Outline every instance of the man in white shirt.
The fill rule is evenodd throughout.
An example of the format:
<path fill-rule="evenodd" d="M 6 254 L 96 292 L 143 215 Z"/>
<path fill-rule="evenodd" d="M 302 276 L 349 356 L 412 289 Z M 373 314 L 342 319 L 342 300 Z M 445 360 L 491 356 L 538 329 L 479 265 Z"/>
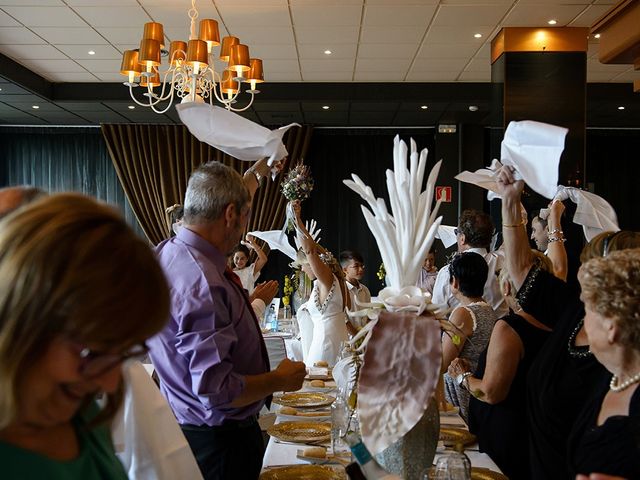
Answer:
<path fill-rule="evenodd" d="M 358 303 L 370 303 L 371 299 L 371 295 L 369 290 L 365 285 L 360 282 L 364 274 L 365 268 L 363 258 L 360 253 L 350 250 L 341 251 L 339 259 L 342 269 L 345 275 L 346 284 L 348 288 L 351 299 L 351 310 L 354 311 L 358 310 Z M 350 320 L 354 323 L 354 318 Z M 364 325 L 358 325 L 359 328 Z"/>
<path fill-rule="evenodd" d="M 483 297 L 495 310 L 499 319 L 508 313 L 508 307 L 500 291 L 497 274 L 502 267 L 502 257 L 495 252 L 488 252 L 494 230 L 493 224 L 490 217 L 486 213 L 475 210 L 464 210 L 460 218 L 456 232 L 458 249 L 459 253 L 472 252 L 480 254 L 485 260 L 489 268 L 487 281 L 484 288 Z M 452 308 L 460 304 L 451 292 L 449 269 L 446 265 L 439 270 L 433 291 L 432 302 L 439 304 L 446 304 Z"/>

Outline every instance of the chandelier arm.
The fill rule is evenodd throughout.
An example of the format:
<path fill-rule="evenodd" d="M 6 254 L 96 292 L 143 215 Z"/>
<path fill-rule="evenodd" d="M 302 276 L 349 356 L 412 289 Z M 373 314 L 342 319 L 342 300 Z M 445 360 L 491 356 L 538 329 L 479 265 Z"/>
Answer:
<path fill-rule="evenodd" d="M 152 101 L 152 97 L 147 96 L 148 100 L 149 99 L 148 103 L 144 103 L 135 98 L 133 91 L 133 86 L 129 84 L 129 91 L 131 99 L 137 104 L 144 107 L 150 107 L 152 108 L 159 103 L 160 103 L 160 99 L 156 99 L 156 101 Z"/>
<path fill-rule="evenodd" d="M 245 107 L 241 108 L 236 108 L 229 105 L 229 109 L 235 112 L 241 112 L 245 111 L 250 108 L 254 100 L 254 94 L 250 92 L 251 98 L 249 102 Z"/>

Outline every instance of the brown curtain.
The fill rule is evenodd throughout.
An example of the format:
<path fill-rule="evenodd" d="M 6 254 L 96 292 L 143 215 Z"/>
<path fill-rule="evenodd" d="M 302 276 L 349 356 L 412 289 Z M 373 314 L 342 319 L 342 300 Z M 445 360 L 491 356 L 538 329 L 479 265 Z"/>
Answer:
<path fill-rule="evenodd" d="M 201 164 L 211 160 L 219 161 L 234 168 L 242 174 L 252 163 L 240 161 L 196 139 L 184 125 L 102 124 L 101 129 L 111 158 L 120 182 L 142 229 L 154 245 L 171 235 L 165 209 L 175 204 L 182 204 L 190 173 Z M 248 226 L 248 230 L 270 230 L 280 228 L 283 224 L 286 201 L 280 193 L 280 184 L 286 173 L 282 173 L 274 181 L 266 180 L 256 194 Z M 309 147 L 312 129 L 308 126 L 290 128 L 283 139 L 289 154 L 284 172 L 303 159 Z"/>

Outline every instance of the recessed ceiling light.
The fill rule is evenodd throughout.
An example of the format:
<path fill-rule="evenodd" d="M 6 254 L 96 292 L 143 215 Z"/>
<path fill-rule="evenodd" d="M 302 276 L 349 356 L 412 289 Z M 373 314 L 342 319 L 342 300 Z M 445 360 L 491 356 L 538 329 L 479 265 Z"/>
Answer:
<path fill-rule="evenodd" d="M 553 19 L 552 19 L 548 21 L 548 24 L 551 25 L 555 25 L 557 24 L 557 20 Z"/>
<path fill-rule="evenodd" d="M 478 33 L 474 34 L 474 37 L 477 38 L 481 38 L 482 36 L 482 34 Z"/>
<path fill-rule="evenodd" d="M 625 107 L 623 106 L 618 106 L 618 110 L 625 110 Z"/>
<path fill-rule="evenodd" d="M 33 105 L 32 108 L 34 109 L 38 109 L 41 108 L 37 105 Z"/>
<path fill-rule="evenodd" d="M 129 104 L 128 109 L 132 110 L 136 108 L 135 107 L 134 105 L 130 105 Z"/>
<path fill-rule="evenodd" d="M 332 53 L 332 51 L 330 50 L 326 50 L 325 49 L 324 54 L 329 55 L 333 54 Z"/>
<path fill-rule="evenodd" d="M 470 111 L 474 112 L 478 110 L 478 106 L 472 105 L 471 105 L 468 107 L 469 111 Z"/>
<path fill-rule="evenodd" d="M 594 38 L 599 39 L 601 35 L 602 34 L 597 33 L 599 34 L 595 34 L 594 37 Z"/>
<path fill-rule="evenodd" d="M 428 109 L 428 106 L 426 105 L 422 105 L 420 108 L 424 110 Z"/>
<path fill-rule="evenodd" d="M 87 54 L 91 55 L 95 55 L 96 52 L 93 50 L 91 50 L 87 52 L 89 53 Z"/>
<path fill-rule="evenodd" d="M 0 91 L 2 91 L 2 88 L 0 88 Z"/>
<path fill-rule="evenodd" d="M 322 109 L 326 110 L 330 109 L 330 106 L 326 105 L 325 105 L 321 107 L 323 108 Z"/>

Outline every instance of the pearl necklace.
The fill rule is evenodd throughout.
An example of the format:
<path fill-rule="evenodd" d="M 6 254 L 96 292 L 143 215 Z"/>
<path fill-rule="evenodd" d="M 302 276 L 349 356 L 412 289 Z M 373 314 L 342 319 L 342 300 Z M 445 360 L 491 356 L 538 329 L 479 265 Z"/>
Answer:
<path fill-rule="evenodd" d="M 632 377 L 621 383 L 619 383 L 619 378 L 615 375 L 612 376 L 610 383 L 610 390 L 617 393 L 622 391 L 634 384 L 640 382 L 640 372 Z"/>

